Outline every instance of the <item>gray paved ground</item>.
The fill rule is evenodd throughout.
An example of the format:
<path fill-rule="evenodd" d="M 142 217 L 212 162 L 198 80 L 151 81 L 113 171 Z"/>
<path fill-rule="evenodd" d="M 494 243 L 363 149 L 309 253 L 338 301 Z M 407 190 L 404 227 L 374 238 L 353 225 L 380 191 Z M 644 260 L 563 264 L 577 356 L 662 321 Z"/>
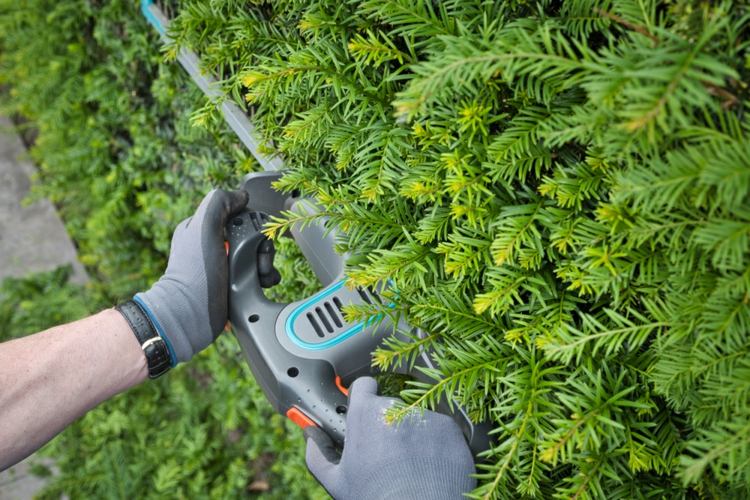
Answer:
<path fill-rule="evenodd" d="M 27 154 L 20 140 L 14 132 L 8 119 L 0 117 L 0 280 L 9 276 L 20 277 L 32 272 L 49 270 L 65 263 L 73 263 L 76 271 L 75 279 L 80 282 L 86 279 L 85 272 L 76 259 L 76 252 L 52 204 L 46 200 L 40 200 L 28 206 L 23 206 L 22 202 L 30 187 L 30 177 L 34 174 L 35 168 L 27 158 Z"/>
<path fill-rule="evenodd" d="M 42 489 L 45 484 L 45 480 L 37 477 L 30 473 L 31 464 L 43 462 L 47 466 L 53 465 L 49 459 L 42 460 L 34 456 L 32 456 L 4 472 L 0 473 L 0 500 L 25 500 L 32 499 L 34 495 Z"/>
<path fill-rule="evenodd" d="M 51 270 L 63 264 L 70 263 L 75 267 L 74 281 L 83 282 L 87 279 L 84 269 L 77 260 L 75 249 L 52 204 L 47 200 L 41 200 L 25 207 L 22 202 L 30 187 L 30 178 L 36 169 L 27 158 L 25 149 L 6 118 L 0 117 L 0 281 L 9 276 L 20 277 L 33 272 Z M 29 499 L 44 486 L 44 482 L 29 473 L 30 463 L 39 460 L 33 457 L 0 474 L 0 500 L 22 500 Z"/>

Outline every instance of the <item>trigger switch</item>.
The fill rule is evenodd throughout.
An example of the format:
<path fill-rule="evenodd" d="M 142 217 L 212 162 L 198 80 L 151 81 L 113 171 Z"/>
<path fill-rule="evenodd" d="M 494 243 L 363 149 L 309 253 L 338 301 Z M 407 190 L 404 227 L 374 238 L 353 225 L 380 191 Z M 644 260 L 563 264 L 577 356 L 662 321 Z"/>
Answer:
<path fill-rule="evenodd" d="M 275 254 L 275 248 L 272 241 L 266 238 L 261 243 L 258 250 L 258 274 L 261 287 L 265 288 L 269 288 L 280 283 L 281 277 L 277 269 L 274 268 L 273 261 Z"/>

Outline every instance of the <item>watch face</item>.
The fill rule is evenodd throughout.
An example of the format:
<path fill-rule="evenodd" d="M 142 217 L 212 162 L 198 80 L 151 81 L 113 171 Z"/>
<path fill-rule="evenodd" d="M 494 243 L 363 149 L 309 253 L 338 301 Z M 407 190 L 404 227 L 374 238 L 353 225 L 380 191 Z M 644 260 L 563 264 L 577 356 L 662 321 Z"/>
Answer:
<path fill-rule="evenodd" d="M 162 338 L 157 336 L 145 342 L 142 347 L 148 363 L 150 378 L 156 378 L 165 373 L 170 369 L 170 358 L 168 350 L 165 343 Z"/>

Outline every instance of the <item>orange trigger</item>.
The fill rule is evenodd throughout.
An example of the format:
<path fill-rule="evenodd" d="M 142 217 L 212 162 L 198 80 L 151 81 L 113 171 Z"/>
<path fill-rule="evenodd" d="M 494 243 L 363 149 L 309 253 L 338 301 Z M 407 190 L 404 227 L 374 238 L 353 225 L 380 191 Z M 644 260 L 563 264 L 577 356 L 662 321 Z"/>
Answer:
<path fill-rule="evenodd" d="M 349 396 L 349 392 L 347 388 L 343 386 L 343 384 L 340 376 L 337 375 L 335 378 L 335 384 L 341 393 L 348 397 Z"/>
<path fill-rule="evenodd" d="M 298 408 L 293 406 L 286 412 L 286 416 L 293 422 L 301 428 L 304 429 L 310 426 L 316 426 L 315 422 L 313 421 Z"/>

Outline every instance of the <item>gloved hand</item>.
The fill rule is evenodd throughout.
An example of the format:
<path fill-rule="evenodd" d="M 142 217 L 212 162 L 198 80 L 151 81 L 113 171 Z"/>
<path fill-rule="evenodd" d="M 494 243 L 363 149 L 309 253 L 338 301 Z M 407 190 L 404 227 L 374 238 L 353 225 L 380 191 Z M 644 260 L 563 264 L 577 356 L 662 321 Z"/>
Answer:
<path fill-rule="evenodd" d="M 346 420 L 345 444 L 340 459 L 330 438 L 319 428 L 312 426 L 306 428 L 307 448 L 306 459 L 309 470 L 336 500 L 414 499 L 459 499 L 475 487 L 473 457 L 458 426 L 449 416 L 429 411 L 412 413 L 398 423 L 388 424 L 384 421 L 385 411 L 396 402 L 396 399 L 377 396 L 377 383 L 373 378 L 363 377 L 355 381 L 350 389 L 350 402 Z"/>
<path fill-rule="evenodd" d="M 247 191 L 235 191 L 213 190 L 205 196 L 194 215 L 180 223 L 173 234 L 169 259 L 165 274 L 146 292 L 136 294 L 134 300 L 142 306 L 151 319 L 169 349 L 172 365 L 186 361 L 213 342 L 225 326 L 228 315 L 228 265 L 224 241 L 224 228 L 229 217 L 243 208 L 248 202 Z"/>

